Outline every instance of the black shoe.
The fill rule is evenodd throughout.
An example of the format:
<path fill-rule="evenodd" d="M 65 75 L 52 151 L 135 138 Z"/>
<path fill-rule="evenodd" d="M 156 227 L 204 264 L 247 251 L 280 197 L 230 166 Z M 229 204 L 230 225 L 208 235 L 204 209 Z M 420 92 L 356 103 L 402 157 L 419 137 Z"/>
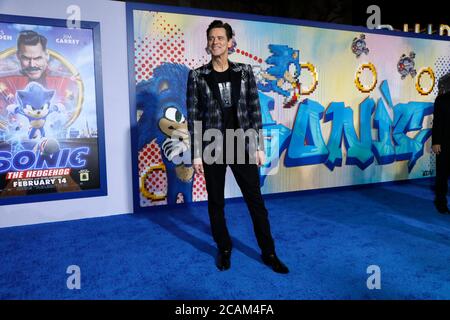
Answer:
<path fill-rule="evenodd" d="M 434 204 L 436 208 L 439 213 L 444 214 L 450 213 L 450 211 L 445 202 L 441 202 L 441 201 L 434 200 Z"/>
<path fill-rule="evenodd" d="M 231 250 L 219 250 L 217 256 L 216 260 L 216 264 L 217 268 L 221 271 L 227 270 L 230 268 L 231 262 Z"/>
<path fill-rule="evenodd" d="M 289 270 L 285 264 L 283 264 L 275 254 L 272 254 L 268 255 L 263 255 L 261 256 L 264 263 L 272 268 L 274 272 L 285 274 L 289 273 Z"/>

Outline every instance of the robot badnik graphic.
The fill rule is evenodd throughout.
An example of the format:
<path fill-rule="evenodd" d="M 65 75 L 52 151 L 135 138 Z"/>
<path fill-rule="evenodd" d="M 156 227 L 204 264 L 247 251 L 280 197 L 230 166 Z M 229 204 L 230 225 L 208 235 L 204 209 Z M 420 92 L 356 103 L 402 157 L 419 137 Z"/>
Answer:
<path fill-rule="evenodd" d="M 367 45 L 365 39 L 365 35 L 363 34 L 361 34 L 359 38 L 356 37 L 353 39 L 351 48 L 353 53 L 355 54 L 358 59 L 363 53 L 367 55 L 369 52 L 369 48 L 368 50 Z"/>
<path fill-rule="evenodd" d="M 402 54 L 397 65 L 397 69 L 401 76 L 402 80 L 406 78 L 408 74 L 409 75 L 414 78 L 416 76 L 417 72 L 415 68 L 415 60 L 414 62 L 415 56 L 415 52 L 411 51 L 408 57 L 406 54 Z"/>

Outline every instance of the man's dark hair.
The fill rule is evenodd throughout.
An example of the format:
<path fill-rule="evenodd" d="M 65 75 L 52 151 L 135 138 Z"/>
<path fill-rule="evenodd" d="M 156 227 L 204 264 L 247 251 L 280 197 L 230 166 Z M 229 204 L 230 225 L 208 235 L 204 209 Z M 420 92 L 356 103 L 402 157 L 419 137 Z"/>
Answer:
<path fill-rule="evenodd" d="M 41 35 L 34 31 L 28 30 L 24 30 L 26 31 L 21 31 L 19 36 L 17 40 L 17 48 L 19 49 L 21 44 L 22 45 L 36 45 L 40 43 L 44 51 L 45 49 L 46 51 L 47 39 L 42 35 Z"/>
<path fill-rule="evenodd" d="M 214 28 L 224 28 L 226 31 L 227 40 L 230 40 L 233 36 L 233 31 L 231 27 L 228 23 L 224 23 L 220 20 L 214 20 L 208 27 L 206 32 L 208 38 L 210 30 Z"/>

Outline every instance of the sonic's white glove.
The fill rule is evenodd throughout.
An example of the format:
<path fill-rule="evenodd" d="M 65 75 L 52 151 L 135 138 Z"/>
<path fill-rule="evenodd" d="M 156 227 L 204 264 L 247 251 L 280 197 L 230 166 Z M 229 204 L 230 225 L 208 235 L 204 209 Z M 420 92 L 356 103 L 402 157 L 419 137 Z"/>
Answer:
<path fill-rule="evenodd" d="M 15 104 L 11 104 L 6 107 L 6 108 L 8 112 L 9 113 L 16 113 L 16 109 L 19 107 Z"/>
<path fill-rule="evenodd" d="M 66 110 L 66 108 L 64 104 L 59 102 L 57 103 L 53 106 L 57 109 L 54 109 L 59 112 L 65 112 Z"/>

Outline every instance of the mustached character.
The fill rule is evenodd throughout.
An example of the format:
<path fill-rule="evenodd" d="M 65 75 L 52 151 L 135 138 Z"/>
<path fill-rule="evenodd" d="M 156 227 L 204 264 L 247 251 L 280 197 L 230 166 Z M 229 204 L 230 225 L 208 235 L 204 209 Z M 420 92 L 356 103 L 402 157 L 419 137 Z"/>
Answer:
<path fill-rule="evenodd" d="M 165 63 L 154 69 L 153 76 L 150 80 L 138 83 L 136 90 L 137 111 L 140 115 L 138 122 L 138 149 L 141 150 L 152 141 L 156 141 L 162 153 L 162 160 L 166 168 L 167 182 L 167 204 L 172 204 L 192 201 L 192 190 L 194 174 L 190 159 L 190 138 L 187 127 L 186 90 L 185 92 L 189 70 L 186 66 L 179 64 Z"/>
<path fill-rule="evenodd" d="M 40 84 L 36 82 L 31 82 L 22 90 L 18 90 L 16 93 L 16 104 L 10 104 L 7 108 L 10 113 L 24 115 L 29 121 L 30 126 L 29 131 L 29 139 L 37 138 L 39 131 L 41 138 L 45 137 L 45 132 L 44 128 L 48 115 L 55 111 L 60 111 L 64 108 L 61 104 L 55 105 L 50 103 L 55 93 L 55 90 L 47 90 Z"/>

